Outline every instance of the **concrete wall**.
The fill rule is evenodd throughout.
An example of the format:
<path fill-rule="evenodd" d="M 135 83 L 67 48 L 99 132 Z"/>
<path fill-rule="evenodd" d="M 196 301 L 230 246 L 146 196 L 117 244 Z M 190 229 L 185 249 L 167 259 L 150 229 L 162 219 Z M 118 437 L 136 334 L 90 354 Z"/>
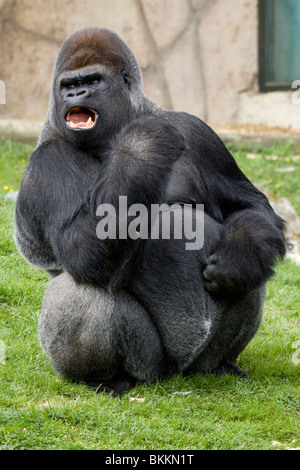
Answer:
<path fill-rule="evenodd" d="M 50 0 L 0 0 L 0 79 L 6 84 L 6 104 L 0 104 L 0 119 L 44 120 L 47 110 L 51 76 L 55 59 L 61 44 L 72 32 L 87 26 L 97 26 L 109 28 L 118 33 L 132 48 L 143 70 L 144 86 L 148 96 L 165 108 L 190 112 L 213 124 L 222 125 L 251 123 L 285 127 L 300 130 L 300 107 L 291 103 L 291 92 L 260 94 L 257 89 L 258 59 L 258 35 L 257 0 Z"/>

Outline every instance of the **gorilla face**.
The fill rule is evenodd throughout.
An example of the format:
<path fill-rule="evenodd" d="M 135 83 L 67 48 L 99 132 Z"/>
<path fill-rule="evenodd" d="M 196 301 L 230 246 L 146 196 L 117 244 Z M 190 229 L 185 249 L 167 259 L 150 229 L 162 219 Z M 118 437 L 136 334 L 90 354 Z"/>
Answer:
<path fill-rule="evenodd" d="M 108 80 L 94 68 L 90 70 L 71 72 L 60 79 L 60 94 L 63 105 L 63 112 L 67 127 L 74 130 L 74 131 L 83 132 L 91 131 L 95 126 L 100 111 L 87 106 L 90 104 L 95 106 L 99 100 L 102 91 L 106 90 L 108 86 Z"/>
<path fill-rule="evenodd" d="M 72 143 L 80 149 L 89 149 L 102 147 L 109 143 L 112 137 L 117 134 L 122 127 L 138 115 L 138 109 L 143 101 L 142 81 L 140 74 L 136 72 L 138 66 L 135 58 L 124 42 L 111 31 L 94 29 L 92 35 L 90 30 L 75 34 L 65 42 L 58 57 L 55 67 L 51 102 L 50 121 L 62 138 Z M 115 50 L 120 51 L 118 55 Z"/>
<path fill-rule="evenodd" d="M 131 84 L 127 73 L 123 70 L 117 72 L 108 66 L 100 65 L 96 65 L 78 69 L 73 71 L 67 71 L 62 73 L 58 78 L 59 116 L 60 123 L 59 128 L 63 133 L 65 138 L 73 142 L 76 146 L 88 148 L 102 144 L 112 137 L 115 132 L 121 129 L 124 123 L 128 121 L 133 113 L 130 97 L 130 88 Z M 122 102 L 122 108 L 116 112 L 116 104 Z"/>

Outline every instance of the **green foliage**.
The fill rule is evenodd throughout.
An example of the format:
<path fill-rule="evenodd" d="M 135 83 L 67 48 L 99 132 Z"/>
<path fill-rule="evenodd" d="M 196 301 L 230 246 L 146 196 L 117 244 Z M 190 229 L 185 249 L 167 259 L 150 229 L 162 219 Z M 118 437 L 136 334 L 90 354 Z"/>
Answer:
<path fill-rule="evenodd" d="M 13 240 L 13 203 L 3 197 L 8 193 L 3 186 L 17 190 L 27 157 L 32 147 L 0 141 L 0 348 L 4 346 L 5 362 L 0 363 L 0 449 L 178 449 L 283 449 L 300 447 L 299 429 L 300 399 L 299 365 L 295 364 L 295 341 L 300 340 L 299 321 L 300 299 L 300 269 L 287 260 L 277 266 L 277 274 L 269 283 L 263 321 L 258 333 L 240 357 L 239 366 L 250 373 L 251 379 L 246 381 L 230 376 L 199 375 L 191 377 L 176 376 L 164 381 L 159 381 L 149 386 L 141 385 L 125 394 L 121 401 L 102 394 L 97 395 L 83 384 L 74 384 L 56 374 L 38 342 L 37 325 L 42 299 L 48 280 L 44 274 L 27 264 L 17 252 Z M 274 168 L 292 164 L 284 159 L 294 156 L 291 148 L 259 149 L 260 159 L 248 159 L 246 149 L 232 149 L 240 166 L 251 180 L 264 186 L 276 194 L 288 197 L 299 211 L 300 197 L 295 192 L 300 163 L 292 163 L 298 168 L 292 173 L 276 173 Z M 281 160 L 267 160 L 266 155 L 277 155 Z"/>

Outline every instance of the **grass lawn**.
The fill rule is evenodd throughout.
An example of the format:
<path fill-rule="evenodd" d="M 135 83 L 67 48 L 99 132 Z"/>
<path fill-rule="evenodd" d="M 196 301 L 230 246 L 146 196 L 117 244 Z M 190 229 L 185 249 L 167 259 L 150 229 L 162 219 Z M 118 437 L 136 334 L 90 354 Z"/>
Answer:
<path fill-rule="evenodd" d="M 37 324 L 42 299 L 48 280 L 43 273 L 27 264 L 17 252 L 13 240 L 13 219 L 14 203 L 4 198 L 9 191 L 17 190 L 32 146 L 2 141 L 0 145 L 0 449 L 129 449 L 165 450 L 228 449 L 284 449 L 300 447 L 300 356 L 300 342 L 296 348 L 295 342 L 300 340 L 299 318 L 300 306 L 300 268 L 286 260 L 277 267 L 277 275 L 269 283 L 262 325 L 258 333 L 239 358 L 239 366 L 250 373 L 251 379 L 247 382 L 231 376 L 198 375 L 184 378 L 179 376 L 147 386 L 142 385 L 124 394 L 122 400 L 113 399 L 106 395 L 97 395 L 84 385 L 71 383 L 55 373 L 48 358 L 40 348 L 37 335 Z M 248 158 L 246 148 L 231 149 L 243 171 L 254 182 L 264 186 L 277 196 L 288 197 L 300 215 L 300 160 L 296 158 L 291 146 L 251 150 L 257 157 Z M 294 166 L 296 171 L 277 173 L 274 169 Z"/>

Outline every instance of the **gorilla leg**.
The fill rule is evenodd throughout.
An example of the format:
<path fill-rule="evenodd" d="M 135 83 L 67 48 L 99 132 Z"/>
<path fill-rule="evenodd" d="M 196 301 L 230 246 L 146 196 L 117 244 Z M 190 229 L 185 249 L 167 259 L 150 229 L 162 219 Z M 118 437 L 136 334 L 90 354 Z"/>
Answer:
<path fill-rule="evenodd" d="M 238 300 L 231 300 L 224 301 L 220 311 L 222 311 L 216 330 L 206 347 L 190 366 L 186 372 L 191 373 L 204 371 L 213 372 L 217 375 L 225 373 L 231 373 L 239 375 L 243 378 L 248 378 L 247 373 L 239 369 L 235 364 L 238 356 L 248 344 L 258 330 L 260 324 L 265 297 L 266 286 L 264 285 L 249 292 L 245 297 Z"/>
<path fill-rule="evenodd" d="M 62 274 L 51 281 L 44 298 L 39 325 L 39 333 L 42 346 L 52 359 L 55 369 L 61 374 L 74 380 L 82 380 L 91 385 L 102 385 L 102 389 L 120 395 L 127 388 L 131 388 L 136 380 L 151 382 L 164 375 L 165 370 L 163 362 L 164 356 L 160 338 L 155 329 L 146 311 L 126 292 L 111 294 L 99 288 L 84 286 L 78 286 L 68 274 Z"/>
<path fill-rule="evenodd" d="M 44 299 L 39 327 L 41 343 L 51 358 L 57 371 L 68 377 L 102 385 L 104 389 L 120 394 L 129 386 L 133 386 L 135 380 L 150 382 L 166 375 L 178 372 L 192 373 L 209 371 L 242 373 L 234 364 L 238 355 L 249 342 L 259 327 L 264 299 L 265 289 L 264 285 L 239 298 L 218 298 L 205 289 L 203 274 L 210 253 L 223 234 L 223 227 L 206 215 L 204 225 L 204 246 L 201 250 L 185 251 L 186 240 L 146 240 L 143 254 L 129 283 L 130 294 L 124 291 L 110 293 L 98 287 L 77 285 L 68 274 L 59 275 L 50 283 Z M 192 215 L 197 218 L 195 210 Z"/>
<path fill-rule="evenodd" d="M 203 277 L 203 271 L 207 264 L 210 253 L 223 235 L 224 231 L 222 226 L 205 214 L 204 225 L 204 245 L 202 249 L 193 251 L 186 251 L 185 246 L 186 240 L 149 240 L 144 252 L 144 259 L 138 268 L 130 286 L 131 290 L 141 303 L 151 314 L 153 321 L 161 335 L 168 359 L 176 371 L 182 372 L 186 371 L 195 372 L 217 370 L 224 361 L 228 364 L 223 368 L 225 372 L 238 371 L 234 363 L 238 355 L 249 342 L 259 327 L 264 299 L 265 286 L 256 289 L 238 299 L 234 297 L 220 298 L 207 291 Z M 198 217 L 197 213 L 193 208 L 194 221 Z"/>

